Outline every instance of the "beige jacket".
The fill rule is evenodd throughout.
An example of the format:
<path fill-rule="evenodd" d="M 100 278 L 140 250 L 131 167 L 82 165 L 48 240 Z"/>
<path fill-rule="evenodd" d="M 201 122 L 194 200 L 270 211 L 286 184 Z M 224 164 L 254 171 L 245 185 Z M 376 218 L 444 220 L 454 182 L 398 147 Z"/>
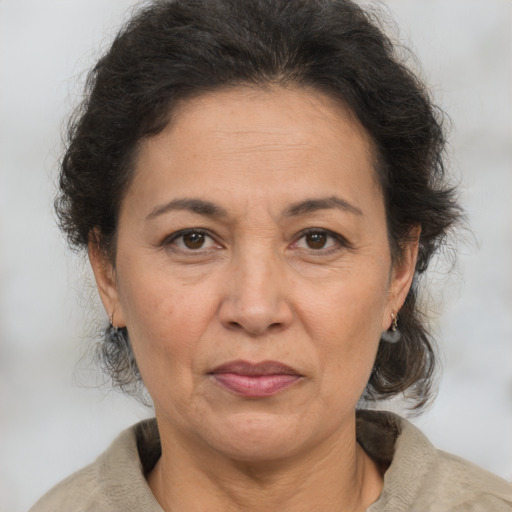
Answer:
<path fill-rule="evenodd" d="M 383 491 L 377 502 L 370 506 L 368 512 L 512 512 L 512 485 L 501 479 L 457 457 L 435 449 L 421 432 L 406 420 L 390 413 L 370 411 L 358 411 L 357 430 L 358 440 L 371 457 L 384 465 L 391 464 L 385 474 Z M 163 512 L 146 482 L 145 475 L 154 465 L 161 452 L 155 420 L 150 420 L 138 424 L 123 432 L 95 462 L 69 477 L 46 494 L 29 512 Z"/>

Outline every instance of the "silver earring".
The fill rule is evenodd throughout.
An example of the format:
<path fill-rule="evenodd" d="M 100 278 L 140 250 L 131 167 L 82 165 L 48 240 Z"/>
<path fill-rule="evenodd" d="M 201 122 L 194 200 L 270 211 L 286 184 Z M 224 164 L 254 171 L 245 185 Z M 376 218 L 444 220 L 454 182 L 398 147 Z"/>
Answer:
<path fill-rule="evenodd" d="M 391 325 L 388 330 L 383 332 L 381 338 L 385 341 L 389 343 L 396 343 L 401 339 L 401 334 L 398 328 L 398 316 L 394 312 L 390 314 L 392 321 Z"/>
<path fill-rule="evenodd" d="M 116 332 L 118 332 L 119 331 L 119 327 L 115 326 L 113 323 L 113 321 L 114 313 L 112 312 L 109 318 L 110 323 L 110 327 Z"/>
<path fill-rule="evenodd" d="M 111 343 L 115 343 L 117 345 L 122 345 L 126 344 L 126 340 L 122 328 L 113 324 L 113 318 L 114 314 L 112 313 L 109 318 L 110 325 L 107 330 L 107 335 L 108 339 Z"/>

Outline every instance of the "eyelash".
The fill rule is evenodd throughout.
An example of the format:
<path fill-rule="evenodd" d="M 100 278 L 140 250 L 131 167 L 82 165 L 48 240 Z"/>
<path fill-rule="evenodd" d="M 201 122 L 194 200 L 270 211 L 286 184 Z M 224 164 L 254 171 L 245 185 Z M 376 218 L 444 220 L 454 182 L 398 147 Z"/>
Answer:
<path fill-rule="evenodd" d="M 339 234 L 323 228 L 309 228 L 299 233 L 292 245 L 296 245 L 304 238 L 309 235 L 319 234 L 331 239 L 335 242 L 335 245 L 332 247 L 316 249 L 304 248 L 305 251 L 310 251 L 314 254 L 319 256 L 332 254 L 336 252 L 342 248 L 351 248 L 352 246 L 346 238 Z M 297 248 L 299 250 L 303 248 Z"/>
<path fill-rule="evenodd" d="M 351 248 L 351 244 L 346 238 L 339 234 L 322 228 L 309 228 L 298 233 L 291 247 L 298 245 L 300 241 L 309 235 L 322 235 L 335 241 L 334 247 L 314 249 L 305 247 L 293 247 L 297 250 L 309 251 L 315 255 L 321 256 L 331 254 L 336 252 L 341 248 Z M 212 235 L 210 231 L 202 228 L 191 228 L 178 231 L 165 238 L 161 244 L 161 246 L 172 249 L 179 252 L 198 255 L 204 254 L 209 248 L 204 249 L 202 246 L 196 249 L 179 247 L 176 243 L 176 241 L 188 235 L 201 235 L 208 238 L 219 246 L 222 245 L 217 242 L 216 237 Z"/>
<path fill-rule="evenodd" d="M 194 235 L 192 234 L 202 235 L 210 239 L 215 243 L 219 245 L 214 236 L 207 230 L 200 228 L 188 228 L 190 229 L 181 230 L 174 233 L 164 239 L 161 245 L 165 247 L 172 247 L 178 251 L 190 253 L 201 254 L 206 250 L 201 247 L 197 249 L 185 248 L 179 247 L 175 242 L 180 239 L 188 235 Z"/>

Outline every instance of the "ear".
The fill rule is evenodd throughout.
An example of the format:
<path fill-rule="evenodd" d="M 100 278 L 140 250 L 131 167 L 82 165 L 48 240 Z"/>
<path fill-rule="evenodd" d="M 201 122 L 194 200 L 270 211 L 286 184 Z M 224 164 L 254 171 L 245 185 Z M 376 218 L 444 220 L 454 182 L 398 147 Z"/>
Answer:
<path fill-rule="evenodd" d="M 118 289 L 116 280 L 115 269 L 110 257 L 106 253 L 100 246 L 99 239 L 99 235 L 95 229 L 90 235 L 88 246 L 88 254 L 95 278 L 98 291 L 104 307 L 108 316 L 116 327 L 124 327 L 125 325 L 123 313 L 119 298 Z"/>
<path fill-rule="evenodd" d="M 382 327 L 383 332 L 390 327 L 391 321 L 391 313 L 398 314 L 405 301 L 414 278 L 419 245 L 419 241 L 421 230 L 420 225 L 411 229 L 409 239 L 403 249 L 401 257 L 392 265 L 390 280 L 390 284 L 388 292 L 388 301 L 384 313 Z"/>

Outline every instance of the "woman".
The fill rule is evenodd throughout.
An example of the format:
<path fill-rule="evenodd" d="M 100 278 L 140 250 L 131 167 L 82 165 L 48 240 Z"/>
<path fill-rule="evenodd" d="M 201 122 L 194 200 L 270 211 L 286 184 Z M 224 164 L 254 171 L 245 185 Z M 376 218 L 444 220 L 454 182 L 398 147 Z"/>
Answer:
<path fill-rule="evenodd" d="M 350 1 L 181 1 L 156 2 L 132 18 L 90 75 L 88 96 L 70 132 L 69 144 L 62 165 L 57 213 L 72 245 L 88 250 L 101 298 L 111 321 L 103 345 L 104 359 L 116 383 L 131 391 L 144 384 L 155 406 L 156 420 L 131 427 L 94 463 L 50 491 L 32 510 L 371 510 L 511 510 L 512 492 L 509 484 L 455 457 L 437 451 L 409 422 L 388 413 L 355 410 L 361 398 L 375 401 L 405 392 L 419 407 L 428 399 L 435 357 L 417 302 L 418 280 L 458 217 L 459 207 L 443 173 L 444 137 L 439 117 L 421 83 L 399 62 L 390 43 L 366 13 Z"/>

